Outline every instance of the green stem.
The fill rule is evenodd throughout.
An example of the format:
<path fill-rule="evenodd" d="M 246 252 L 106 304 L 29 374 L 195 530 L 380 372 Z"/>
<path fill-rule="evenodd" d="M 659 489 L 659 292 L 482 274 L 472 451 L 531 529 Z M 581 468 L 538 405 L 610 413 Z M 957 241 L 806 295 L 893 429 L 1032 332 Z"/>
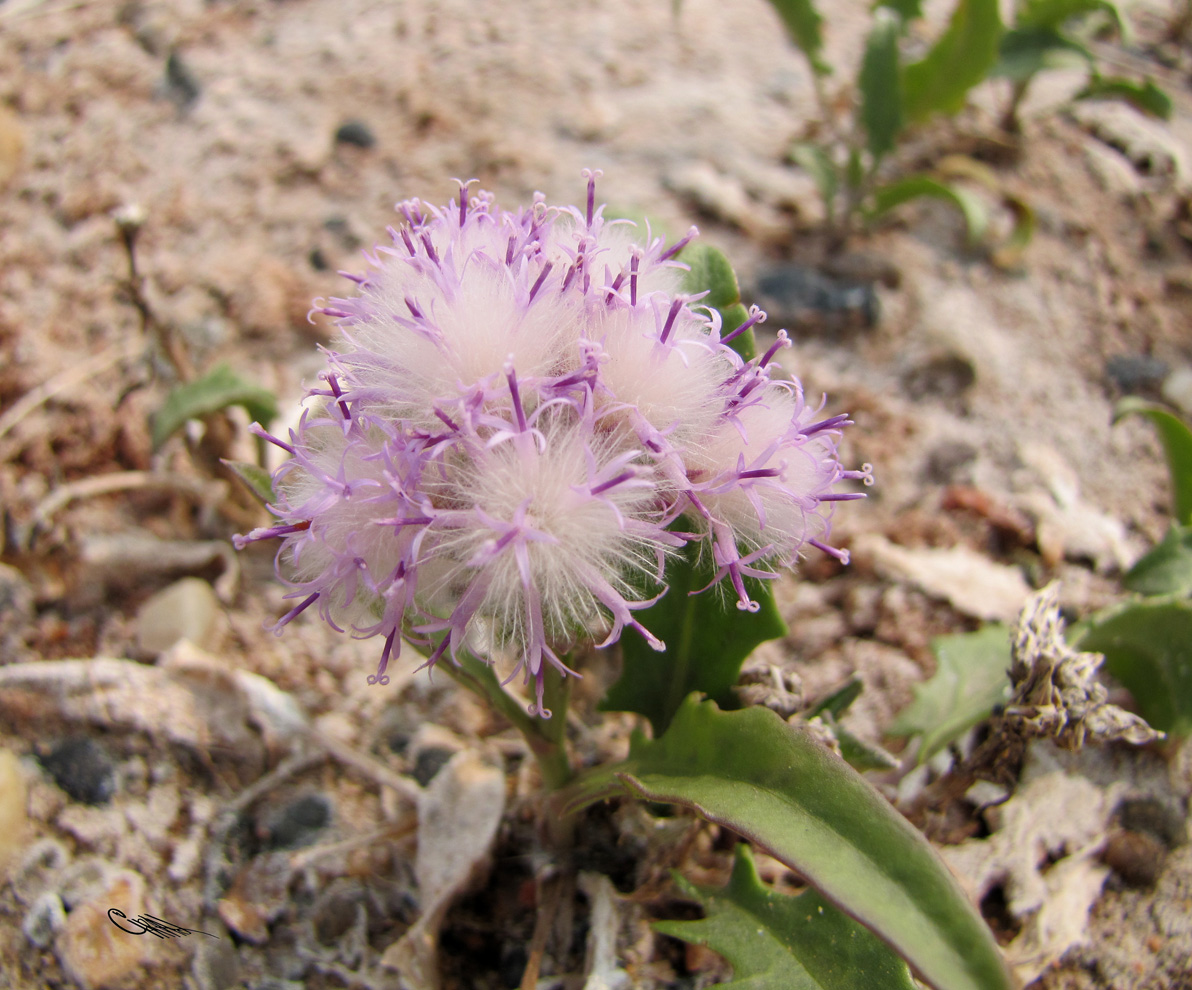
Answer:
<path fill-rule="evenodd" d="M 462 686 L 488 701 L 521 732 L 539 764 L 547 791 L 554 791 L 567 784 L 575 776 L 567 754 L 565 730 L 571 683 L 551 666 L 547 666 L 544 696 L 544 706 L 553 712 L 550 719 L 537 718 L 528 714 L 519 701 L 504 690 L 491 666 L 471 655 L 461 651 L 458 666 L 449 660 L 437 665 Z"/>

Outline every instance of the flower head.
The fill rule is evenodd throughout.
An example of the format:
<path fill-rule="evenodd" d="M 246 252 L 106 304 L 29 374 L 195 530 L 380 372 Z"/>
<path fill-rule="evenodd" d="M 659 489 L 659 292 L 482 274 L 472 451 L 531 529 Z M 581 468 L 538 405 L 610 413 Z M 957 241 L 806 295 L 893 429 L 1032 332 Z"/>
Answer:
<path fill-rule="evenodd" d="M 743 608 L 755 609 L 742 578 L 771 577 L 809 545 L 848 559 L 826 543 L 833 502 L 862 496 L 833 491 L 839 481 L 869 476 L 842 468 L 835 447 L 845 416 L 816 421 L 798 383 L 770 379 L 771 361 L 786 335 L 762 358 L 745 363 L 726 342 L 717 314 L 679 291 L 685 268 L 675 257 L 689 238 L 668 247 L 660 237 L 637 241 L 632 223 L 605 220 L 594 200 L 595 174 L 589 172 L 587 209 L 548 207 L 538 195 L 530 209 L 510 214 L 461 182 L 459 198 L 441 209 L 413 200 L 397 206 L 405 221 L 372 256 L 353 296 L 318 303 L 317 310 L 338 320 L 340 339 L 296 429 L 285 439 L 264 435 L 292 455 L 274 476 L 278 524 L 237 538 L 237 544 L 279 537 L 278 570 L 298 604 L 277 622 L 278 630 L 311 605 L 335 628 L 385 639 L 375 683 L 408 638 L 426 649 L 429 664 L 466 648 L 486 658 L 510 653 L 526 678 L 537 682 L 535 711 L 541 714 L 545 665 L 570 673 L 562 657 L 577 640 L 598 637 L 610 645 L 631 625 L 659 650 L 665 648 L 633 615 L 663 593 L 667 557 L 688 541 L 702 541 Z"/>

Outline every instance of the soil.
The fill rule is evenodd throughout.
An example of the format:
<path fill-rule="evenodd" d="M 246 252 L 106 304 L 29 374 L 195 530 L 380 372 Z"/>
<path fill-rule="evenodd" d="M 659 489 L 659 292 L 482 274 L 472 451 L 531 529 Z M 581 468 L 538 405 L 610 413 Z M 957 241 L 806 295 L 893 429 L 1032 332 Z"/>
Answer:
<path fill-rule="evenodd" d="M 258 456 L 240 409 L 153 447 L 150 419 L 178 380 L 224 363 L 276 395 L 290 420 L 333 331 L 310 300 L 341 294 L 405 198 L 445 203 L 470 176 L 512 208 L 541 190 L 552 203 L 579 202 L 584 168 L 602 168 L 599 198 L 674 235 L 694 224 L 737 265 L 746 303 L 758 294 L 797 341 L 781 360 L 829 410 L 851 412 L 843 460 L 873 463 L 877 486 L 835 518 L 835 542 L 855 550 L 851 567 L 812 558 L 776 592 L 792 634 L 761 648 L 752 663 L 776 665 L 809 700 L 859 674 L 865 689 L 846 723 L 860 738 L 902 747 L 883 733 L 934 665 L 930 639 L 994 618 L 890 565 L 882 548 L 965 548 L 1039 586 L 1056 577 L 1073 618 L 1120 599 L 1120 572 L 1164 533 L 1170 509 L 1165 463 L 1153 433 L 1138 419 L 1110 426 L 1114 402 L 1124 394 L 1165 395 L 1192 417 L 1192 48 L 1165 37 L 1175 12 L 1150 0 L 1132 9 L 1133 42 L 1097 49 L 1116 69 L 1152 73 L 1176 103 L 1167 124 L 1115 107 L 1068 105 L 1079 81 L 1057 72 L 1035 87 L 1018 138 L 997 128 L 1008 91 L 986 83 L 958 118 L 928 124 L 889 162 L 890 173 L 935 167 L 958 154 L 989 167 L 999 191 L 984 190 L 998 235 L 1008 232 L 1016 200 L 1034 210 L 1035 237 L 1018 258 L 967 248 L 960 220 L 941 203 L 919 204 L 831 246 L 812 181 L 784 160 L 792 141 L 813 132 L 818 107 L 808 73 L 766 1 L 714 2 L 381 0 L 0 0 L 0 669 L 60 659 L 127 658 L 154 677 L 127 681 L 143 707 L 89 704 L 99 666 L 54 689 L 0 687 L 0 748 L 20 757 L 32 829 L 0 889 L 0 982 L 12 987 L 393 987 L 379 957 L 419 916 L 412 866 L 416 827 L 392 777 L 436 770 L 462 745 L 510 770 L 507 807 L 488 867 L 446 917 L 442 938 L 444 987 L 517 987 L 533 946 L 541 877 L 530 763 L 505 725 L 443 679 L 403 670 L 384 689 L 364 685 L 377 653 L 302 616 L 278 639 L 263 628 L 284 609 L 268 551 L 231 554 L 229 539 L 266 519 L 217 461 Z M 693 913 L 668 877 L 673 866 L 702 883 L 724 880 L 733 837 L 624 807 L 595 811 L 580 828 L 583 869 L 609 876 L 620 893 L 615 961 L 636 987 L 703 987 L 728 978 L 721 960 L 650 932 L 649 920 Z M 1037 988 L 1192 988 L 1188 847 L 1168 835 L 1153 870 L 1111 872 L 1080 938 L 1048 960 Z M 82 914 L 96 888 L 220 939 L 180 938 L 116 959 Z M 210 611 L 199 653 L 148 648 L 142 605 L 184 575 L 201 577 Z M 579 986 L 598 896 L 569 889 L 542 962 L 547 986 Z M 575 731 L 592 759 L 623 749 L 631 723 L 592 710 L 617 659 L 596 657 L 577 699 Z M 847 2 L 828 16 L 829 103 L 839 109 L 868 25 L 868 3 Z M 1125 780 L 1186 817 L 1192 756 L 1172 743 L 1158 757 L 1160 783 Z M 758 287 L 783 284 L 793 263 L 818 274 L 848 272 L 811 311 L 769 302 Z M 369 765 L 316 756 L 297 767 L 287 705 Z M 972 802 L 954 801 L 927 831 L 942 844 L 989 832 Z M 29 935 L 36 899 L 51 887 L 70 910 L 39 944 Z M 994 894 L 982 905 L 1005 943 L 1022 928 Z M 178 676 L 207 686 L 195 712 L 170 708 Z M 320 848 L 303 868 L 267 873 L 270 854 Z M 878 783 L 911 802 L 910 762 Z M 239 928 L 212 907 L 242 896 Z"/>

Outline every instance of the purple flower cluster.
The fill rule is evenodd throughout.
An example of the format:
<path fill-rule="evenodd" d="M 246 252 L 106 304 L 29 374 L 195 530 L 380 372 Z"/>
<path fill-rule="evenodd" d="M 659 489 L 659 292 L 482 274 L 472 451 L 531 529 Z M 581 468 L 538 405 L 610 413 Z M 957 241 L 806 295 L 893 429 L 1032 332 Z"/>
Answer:
<path fill-rule="evenodd" d="M 393 245 L 376 248 L 352 298 L 330 300 L 317 308 L 339 324 L 341 341 L 289 440 L 260 433 L 292 456 L 274 475 L 276 525 L 237 538 L 237 544 L 279 537 L 278 569 L 298 604 L 278 621 L 277 630 L 313 604 L 334 628 L 385 639 L 375 682 L 381 682 L 404 637 L 424 647 L 430 664 L 463 648 L 489 660 L 506 655 L 535 687 L 540 715 L 546 663 L 572 674 L 561 657 L 575 641 L 600 637 L 607 646 L 629 625 L 660 651 L 664 646 L 633 615 L 656 600 L 643 587 L 663 592 L 666 558 L 689 541 L 700 541 L 744 609 L 756 610 L 742 580 L 794 562 L 805 544 L 848 559 L 826 542 L 833 503 L 863 496 L 832 491 L 842 479 L 869 480 L 867 471 L 844 471 L 835 450 L 844 415 L 818 420 L 797 383 L 770 379 L 771 362 L 786 333 L 760 358 L 745 363 L 726 343 L 744 328 L 722 336 L 718 314 L 678 291 L 686 267 L 674 259 L 695 233 L 668 247 L 660 237 L 639 241 L 632 223 L 605 220 L 594 202 L 595 174 L 588 173 L 587 209 L 548 207 L 539 194 L 530 209 L 510 214 L 462 182 L 459 198 L 441 209 L 413 200 L 398 205 L 406 223 L 389 231 Z M 749 324 L 765 318 L 755 307 Z"/>

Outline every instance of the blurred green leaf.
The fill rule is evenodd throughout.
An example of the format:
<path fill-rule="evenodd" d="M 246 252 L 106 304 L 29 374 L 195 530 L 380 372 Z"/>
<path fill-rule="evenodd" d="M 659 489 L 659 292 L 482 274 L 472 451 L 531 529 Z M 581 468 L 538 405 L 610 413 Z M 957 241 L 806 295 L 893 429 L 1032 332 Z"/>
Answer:
<path fill-rule="evenodd" d="M 658 603 L 635 614 L 639 622 L 667 644 L 665 652 L 655 652 L 635 630 L 627 629 L 620 640 L 623 663 L 622 674 L 598 706 L 603 711 L 633 711 L 648 717 L 657 736 L 663 734 L 684 698 L 693 691 L 700 691 L 726 706 L 736 706 L 732 688 L 738 680 L 743 661 L 759 643 L 786 635 L 787 629 L 778 612 L 768 582 L 746 578 L 747 591 L 761 606 L 755 614 L 737 609 L 735 599 L 716 588 L 695 596 L 688 593 L 704 588 L 716 574 L 707 552 L 700 561 L 700 548 L 689 544 L 668 564 L 665 576 L 670 589 Z"/>
<path fill-rule="evenodd" d="M 770 0 L 771 4 L 779 14 L 791 38 L 806 56 L 814 72 L 820 75 L 829 75 L 832 69 L 821 59 L 822 45 L 822 18 L 811 0 Z"/>
<path fill-rule="evenodd" d="M 875 11 L 873 26 L 868 37 L 859 77 L 861 104 L 860 118 L 867 134 L 868 149 L 876 161 L 893 149 L 898 135 L 903 129 L 902 99 L 898 44 L 902 20 L 891 10 L 880 8 Z"/>
<path fill-rule="evenodd" d="M 152 444 L 155 449 L 159 447 L 189 420 L 201 418 L 236 405 L 243 406 L 251 417 L 265 426 L 278 415 L 277 401 L 272 393 L 241 378 L 226 364 L 221 364 L 198 380 L 179 386 L 169 393 L 161 408 L 151 419 Z"/>
<path fill-rule="evenodd" d="M 892 950 L 862 926 L 832 906 L 812 889 L 793 897 L 769 891 L 760 880 L 747 845 L 737 845 L 730 882 L 723 888 L 699 888 L 675 874 L 675 881 L 682 891 L 700 903 L 707 915 L 703 920 L 656 922 L 653 927 L 661 933 L 713 949 L 733 965 L 733 979 L 720 986 L 765 990 L 916 990 L 906 965 Z"/>
<path fill-rule="evenodd" d="M 917 756 L 920 764 L 990 715 L 996 705 L 1006 702 L 1010 696 L 1009 668 L 1011 661 L 1009 629 L 1003 624 L 990 624 L 973 633 L 944 636 L 933 640 L 931 646 L 937 660 L 937 671 L 929 680 L 914 687 L 914 700 L 899 713 L 889 732 L 895 736 L 922 736 Z"/>
<path fill-rule="evenodd" d="M 1192 525 L 1192 432 L 1184 423 L 1165 407 L 1136 397 L 1127 397 L 1120 400 L 1115 408 L 1113 420 L 1115 424 L 1128 415 L 1139 414 L 1147 417 L 1157 429 L 1166 454 L 1173 493 L 1173 515 L 1177 523 L 1186 526 Z"/>
<path fill-rule="evenodd" d="M 843 716 L 862 692 L 863 684 L 859 676 L 854 675 L 843 685 L 815 704 L 808 712 L 808 717 L 813 717 L 826 712 L 837 718 Z"/>
<path fill-rule="evenodd" d="M 1170 528 L 1162 541 L 1140 559 L 1123 578 L 1123 584 L 1128 590 L 1147 595 L 1164 595 L 1175 594 L 1192 597 L 1192 527 L 1177 525 Z"/>
<path fill-rule="evenodd" d="M 987 207 L 981 198 L 963 187 L 944 182 L 929 176 L 920 175 L 909 177 L 877 189 L 874 194 L 874 205 L 868 214 L 872 220 L 899 206 L 920 197 L 936 198 L 955 206 L 964 218 L 968 245 L 971 249 L 983 240 L 989 223 Z"/>
<path fill-rule="evenodd" d="M 884 7 L 894 11 L 900 16 L 903 22 L 903 27 L 911 21 L 922 16 L 922 0 L 879 0 L 874 5 L 875 9 L 879 7 Z"/>
<path fill-rule="evenodd" d="M 635 733 L 626 762 L 596 771 L 572 787 L 568 811 L 619 792 L 622 787 L 639 798 L 684 806 L 748 839 L 801 875 L 827 899 L 864 924 L 901 954 L 927 983 L 941 990 L 1009 990 L 1012 981 L 988 927 L 928 842 L 864 778 L 808 735 L 761 706 L 726 713 L 692 694 L 679 709 L 665 735 L 653 741 Z"/>
<path fill-rule="evenodd" d="M 991 260 L 999 267 L 1005 269 L 1015 268 L 1021 263 L 1023 254 L 1033 239 L 1036 226 L 1036 215 L 1031 205 L 1019 197 L 1007 194 L 1004 197 L 1004 205 L 1011 210 L 1015 218 L 1014 225 L 1009 236 L 991 252 Z"/>
<path fill-rule="evenodd" d="M 272 477 L 269 472 L 254 463 L 222 459 L 222 463 L 240 479 L 248 489 L 262 504 L 269 505 L 275 501 L 275 495 L 272 484 Z"/>
<path fill-rule="evenodd" d="M 684 291 L 694 294 L 707 290 L 709 294 L 701 303 L 717 310 L 721 317 L 721 338 L 747 321 L 749 312 L 741 302 L 737 277 L 727 257 L 718 249 L 708 244 L 697 242 L 685 248 L 678 258 L 691 268 L 684 276 L 682 284 Z M 748 362 L 756 355 L 756 339 L 751 328 L 729 342 L 729 346 Z"/>
<path fill-rule="evenodd" d="M 1004 33 L 999 47 L 998 60 L 990 72 L 991 77 L 1010 79 L 1015 82 L 1025 82 L 1041 71 L 1071 67 L 1075 65 L 1092 65 L 1094 61 L 1092 53 L 1082 44 L 1059 33 L 1056 29 L 1049 27 L 1020 27 Z"/>
<path fill-rule="evenodd" d="M 825 212 L 830 224 L 835 211 L 835 200 L 839 185 L 838 169 L 824 149 L 816 145 L 800 142 L 793 145 L 789 153 L 789 159 L 809 173 L 815 183 L 825 207 Z"/>
<path fill-rule="evenodd" d="M 963 108 L 968 90 L 985 79 L 996 62 L 1002 29 L 997 0 L 958 0 L 947 29 L 924 59 L 905 67 L 903 74 L 904 115 L 908 122 L 919 122 L 937 112 L 955 113 Z"/>
<path fill-rule="evenodd" d="M 1173 112 L 1173 104 L 1169 95 L 1148 79 L 1140 82 L 1120 77 L 1105 77 L 1097 76 L 1089 81 L 1085 88 L 1076 95 L 1075 99 L 1113 99 L 1128 103 L 1137 109 L 1160 119 L 1170 120 Z"/>
<path fill-rule="evenodd" d="M 1019 0 L 1016 11 L 1015 23 L 1019 27 L 1048 28 L 1059 28 L 1070 19 L 1098 12 L 1107 13 L 1120 33 L 1124 33 L 1125 22 L 1117 6 L 1108 0 Z"/>
<path fill-rule="evenodd" d="M 1153 728 L 1181 736 L 1192 733 L 1192 603 L 1186 597 L 1132 602 L 1092 617 L 1076 647 L 1082 651 L 1105 654 L 1105 669 L 1131 692 L 1142 715 Z"/>

